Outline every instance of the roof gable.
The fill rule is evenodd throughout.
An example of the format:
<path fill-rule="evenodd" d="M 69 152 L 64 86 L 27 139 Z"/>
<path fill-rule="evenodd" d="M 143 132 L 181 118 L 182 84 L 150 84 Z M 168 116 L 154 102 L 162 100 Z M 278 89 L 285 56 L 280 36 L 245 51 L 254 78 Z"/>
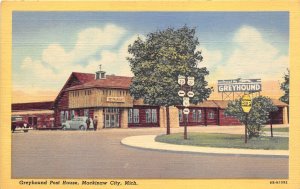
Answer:
<path fill-rule="evenodd" d="M 88 82 L 92 80 L 94 80 L 95 74 L 87 73 L 72 72 L 68 79 L 61 90 L 60 91 L 56 98 L 54 102 L 54 105 L 56 105 L 59 99 L 63 92 L 66 88 L 71 87 L 73 86 L 82 84 Z"/>

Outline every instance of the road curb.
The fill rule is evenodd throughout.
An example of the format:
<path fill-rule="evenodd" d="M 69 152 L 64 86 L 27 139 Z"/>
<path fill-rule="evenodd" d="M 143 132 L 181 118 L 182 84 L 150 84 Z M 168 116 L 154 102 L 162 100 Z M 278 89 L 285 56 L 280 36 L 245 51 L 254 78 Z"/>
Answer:
<path fill-rule="evenodd" d="M 244 149 L 224 148 L 202 147 L 194 146 L 180 145 L 170 144 L 158 142 L 155 141 L 155 137 L 158 135 L 141 135 L 137 136 L 132 136 L 124 138 L 121 140 L 121 144 L 132 147 L 151 150 L 168 151 L 176 152 L 195 153 L 217 154 L 232 155 L 238 155 L 265 156 L 269 156 L 288 157 L 289 155 L 289 151 L 287 150 L 264 150 Z"/>

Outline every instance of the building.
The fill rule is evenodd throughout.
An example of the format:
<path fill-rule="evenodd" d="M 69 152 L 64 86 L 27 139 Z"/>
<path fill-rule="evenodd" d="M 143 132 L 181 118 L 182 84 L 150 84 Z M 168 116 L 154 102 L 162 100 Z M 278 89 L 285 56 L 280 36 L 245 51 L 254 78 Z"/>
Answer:
<path fill-rule="evenodd" d="M 79 73 L 73 72 L 59 93 L 54 102 L 53 106 L 55 121 L 55 125 L 58 126 L 65 121 L 77 116 L 88 116 L 98 120 L 98 128 L 117 128 L 140 127 L 166 127 L 166 115 L 165 107 L 145 105 L 142 100 L 134 100 L 129 93 L 129 88 L 132 78 L 123 76 L 108 75 L 103 71 L 99 70 L 96 74 L 84 73 Z M 195 105 L 191 105 L 187 121 L 187 125 L 191 126 L 216 125 L 224 126 L 229 125 L 240 125 L 239 121 L 234 117 L 225 115 L 224 111 L 229 101 L 219 100 L 209 100 Z M 273 103 L 279 108 L 278 112 L 272 114 L 272 122 L 279 124 L 287 124 L 287 104 L 277 100 L 273 100 Z M 170 115 L 171 127 L 184 126 L 184 121 L 182 111 L 182 107 L 170 107 Z"/>
<path fill-rule="evenodd" d="M 40 102 L 22 103 L 18 103 L 12 104 L 12 117 L 15 116 L 22 117 L 22 119 L 35 129 L 51 128 L 55 128 L 54 119 L 53 102 L 51 101 L 47 101 L 49 102 Z"/>

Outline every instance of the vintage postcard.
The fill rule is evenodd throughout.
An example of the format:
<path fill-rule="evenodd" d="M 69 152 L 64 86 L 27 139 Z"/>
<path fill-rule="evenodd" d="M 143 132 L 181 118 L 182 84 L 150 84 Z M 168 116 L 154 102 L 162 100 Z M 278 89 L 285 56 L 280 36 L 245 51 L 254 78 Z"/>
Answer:
<path fill-rule="evenodd" d="M 299 89 L 300 1 L 279 1 L 234 1 L 230 2 L 198 1 L 163 1 L 41 2 L 15 2 L 5 1 L 1 3 L 1 78 L 0 189 L 21 188 L 220 188 L 283 188 L 300 189 L 299 136 Z"/>

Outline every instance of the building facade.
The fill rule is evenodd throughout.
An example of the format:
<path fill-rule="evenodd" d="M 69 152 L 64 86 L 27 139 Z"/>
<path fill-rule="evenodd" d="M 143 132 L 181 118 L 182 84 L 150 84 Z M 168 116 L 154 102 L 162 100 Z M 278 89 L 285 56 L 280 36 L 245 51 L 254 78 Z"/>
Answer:
<path fill-rule="evenodd" d="M 166 108 L 144 104 L 142 99 L 136 100 L 130 95 L 129 90 L 132 78 L 123 76 L 107 75 L 101 70 L 94 74 L 73 72 L 70 76 L 57 96 L 54 102 L 26 103 L 12 105 L 13 115 L 21 115 L 31 124 L 36 128 L 60 128 L 64 122 L 78 116 L 86 116 L 98 120 L 98 129 L 109 128 L 156 127 L 166 127 Z M 208 100 L 201 103 L 189 106 L 190 112 L 186 118 L 183 113 L 183 106 L 169 107 L 170 117 L 170 123 L 171 127 L 180 127 L 186 124 L 189 126 L 200 126 L 217 125 L 221 126 L 234 125 L 242 125 L 235 117 L 225 115 L 224 113 L 229 101 L 223 100 Z M 287 113 L 287 104 L 277 100 L 273 100 L 274 105 L 278 106 L 278 111 L 271 114 L 270 117 L 273 124 L 288 124 Z"/>
<path fill-rule="evenodd" d="M 99 124 L 98 128 L 117 128 L 140 127 L 166 127 L 166 114 L 165 107 L 145 105 L 142 100 L 136 100 L 129 94 L 129 87 L 131 83 L 131 77 L 118 76 L 112 75 L 106 75 L 104 71 L 98 71 L 96 74 L 72 73 L 70 77 L 59 94 L 54 103 L 55 123 L 59 125 L 63 122 L 77 116 L 88 116 L 93 119 L 97 119 Z M 242 125 L 235 117 L 225 115 L 224 112 L 229 101 L 219 100 L 208 100 L 201 103 L 189 106 L 190 112 L 187 118 L 182 113 L 183 107 L 179 106 L 175 107 L 170 107 L 170 115 L 171 127 L 175 127 L 184 126 L 186 120 L 188 126 L 197 126 L 218 125 L 222 126 L 231 125 Z M 278 112 L 272 113 L 272 123 L 281 124 L 287 124 L 286 104 L 278 100 L 273 100 L 273 103 L 279 108 Z"/>

